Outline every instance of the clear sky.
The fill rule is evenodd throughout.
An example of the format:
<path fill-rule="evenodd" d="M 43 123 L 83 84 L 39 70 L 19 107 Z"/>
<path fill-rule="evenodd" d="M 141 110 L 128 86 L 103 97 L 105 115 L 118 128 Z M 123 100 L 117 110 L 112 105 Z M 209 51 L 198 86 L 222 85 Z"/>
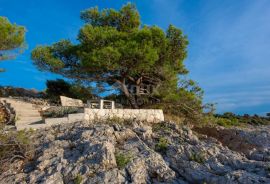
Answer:
<path fill-rule="evenodd" d="M 165 29 L 171 24 L 181 28 L 188 37 L 190 42 L 188 50 L 188 57 L 185 64 L 190 71 L 190 77 L 199 83 L 205 92 L 205 102 L 217 102 L 218 112 L 231 111 L 237 113 L 254 113 L 263 114 L 270 111 L 270 0 L 138 0 L 134 2 L 139 10 L 143 24 L 150 25 L 157 25 Z M 75 41 L 82 22 L 79 17 L 80 11 L 95 6 L 102 8 L 113 8 L 118 9 L 128 1 L 122 0 L 0 0 L 0 16 L 5 16 L 9 18 L 11 22 L 15 22 L 20 25 L 24 25 L 27 29 L 27 39 L 28 49 L 16 59 L 12 61 L 0 62 L 0 68 L 4 68 L 8 71 L 0 74 L 0 85 L 9 85 L 28 88 L 35 88 L 41 90 L 45 88 L 45 80 L 60 77 L 52 74 L 39 72 L 32 64 L 30 57 L 31 50 L 37 45 L 50 44 L 64 38 Z"/>

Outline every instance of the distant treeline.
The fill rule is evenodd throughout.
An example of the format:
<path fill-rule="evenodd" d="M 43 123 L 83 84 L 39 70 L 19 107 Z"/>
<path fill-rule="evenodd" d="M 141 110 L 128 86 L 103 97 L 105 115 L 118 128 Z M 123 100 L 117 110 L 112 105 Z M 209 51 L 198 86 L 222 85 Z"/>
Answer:
<path fill-rule="evenodd" d="M 238 115 L 231 112 L 227 112 L 223 114 L 217 114 L 213 115 L 215 116 L 217 120 L 217 124 L 221 125 L 222 126 L 229 126 L 245 124 L 258 125 L 265 125 L 270 124 L 270 113 L 267 113 L 266 116 L 260 116 L 256 114 L 254 115 L 245 114 L 243 115 Z"/>

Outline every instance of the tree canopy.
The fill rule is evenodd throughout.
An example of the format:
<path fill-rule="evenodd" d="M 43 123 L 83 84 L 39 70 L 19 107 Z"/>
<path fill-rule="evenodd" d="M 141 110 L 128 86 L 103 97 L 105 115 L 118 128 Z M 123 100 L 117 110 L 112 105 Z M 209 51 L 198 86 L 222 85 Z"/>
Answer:
<path fill-rule="evenodd" d="M 3 17 L 0 16 L 0 60 L 3 60 L 8 59 L 15 55 L 9 55 L 11 54 L 10 51 L 12 51 L 16 49 L 24 47 L 25 43 L 25 29 L 23 26 L 19 26 L 15 24 L 10 23 L 10 22 L 7 18 Z"/>
<path fill-rule="evenodd" d="M 175 99 L 176 93 L 183 93 L 179 82 L 186 87 L 185 92 L 200 91 L 193 81 L 178 80 L 180 75 L 186 75 L 188 72 L 184 65 L 184 60 L 187 56 L 187 50 L 188 40 L 181 30 L 172 25 L 165 31 L 156 26 L 147 26 L 141 24 L 139 13 L 134 5 L 129 3 L 117 11 L 113 9 L 105 9 L 100 11 L 97 7 L 86 10 L 81 13 L 81 19 L 85 22 L 84 26 L 80 29 L 78 36 L 79 44 L 74 44 L 67 40 L 62 40 L 50 46 L 40 46 L 34 49 L 32 53 L 32 58 L 35 64 L 40 70 L 52 72 L 60 74 L 68 78 L 91 82 L 95 82 L 100 86 L 105 85 L 114 86 L 129 100 L 132 107 L 137 108 L 138 104 L 136 100 L 138 96 L 131 93 L 128 89 L 129 85 L 140 86 L 144 84 L 150 84 L 155 86 L 155 90 L 150 96 L 161 99 Z"/>

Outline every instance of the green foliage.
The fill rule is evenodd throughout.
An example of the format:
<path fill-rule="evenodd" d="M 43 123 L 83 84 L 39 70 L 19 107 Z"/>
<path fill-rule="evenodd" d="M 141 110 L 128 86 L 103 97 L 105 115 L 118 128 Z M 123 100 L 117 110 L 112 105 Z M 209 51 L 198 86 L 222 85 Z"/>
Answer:
<path fill-rule="evenodd" d="M 32 158 L 34 153 L 33 145 L 30 139 L 31 135 L 33 134 L 33 130 L 25 131 L 25 130 L 14 132 L 6 132 L 2 129 L 0 129 L 0 161 L 1 165 L 0 167 L 0 171 L 3 171 L 8 168 L 8 165 L 12 162 L 17 159 L 24 160 L 28 160 Z"/>
<path fill-rule="evenodd" d="M 81 19 L 85 21 L 88 24 L 92 25 L 96 27 L 113 27 L 120 31 L 127 32 L 131 31 L 135 29 L 139 29 L 140 23 L 140 18 L 136 8 L 133 4 L 128 3 L 127 5 L 123 7 L 120 11 L 116 11 L 113 9 L 106 9 L 100 12 L 97 7 L 88 9 L 88 10 L 82 12 L 81 15 Z"/>
<path fill-rule="evenodd" d="M 168 141 L 165 137 L 160 137 L 158 142 L 155 146 L 155 150 L 164 154 L 166 153 L 168 146 L 169 142 Z"/>
<path fill-rule="evenodd" d="M 198 163 L 202 164 L 206 161 L 205 154 L 206 153 L 202 152 L 197 153 L 193 152 L 190 156 L 189 159 L 190 161 L 194 161 Z"/>
<path fill-rule="evenodd" d="M 123 126 L 131 126 L 132 124 L 133 122 L 134 124 L 134 119 L 130 118 L 132 119 L 125 119 L 114 116 L 112 117 L 110 117 L 104 120 L 100 119 L 99 122 L 111 125 L 113 125 L 117 124 Z M 97 119 L 96 117 L 95 119 Z"/>
<path fill-rule="evenodd" d="M 171 130 L 170 127 L 169 128 L 167 123 L 159 122 L 161 123 L 157 123 L 153 124 L 152 128 L 154 132 L 163 131 L 161 132 L 165 131 L 163 132 L 169 132 Z"/>
<path fill-rule="evenodd" d="M 256 115 L 250 115 L 246 114 L 242 116 L 243 115 L 237 115 L 233 113 L 229 112 L 227 112 L 223 114 L 216 114 L 215 117 L 215 123 L 222 126 L 236 126 L 248 124 L 255 125 L 265 125 L 270 124 L 270 118 L 266 117 L 264 117 Z"/>
<path fill-rule="evenodd" d="M 130 92 L 127 87 L 131 85 L 142 86 L 145 84 L 150 84 L 155 86 L 155 91 L 148 99 L 156 99 L 167 102 L 177 99 L 184 103 L 183 101 L 194 100 L 188 103 L 194 105 L 194 101 L 198 100 L 197 96 L 200 89 L 190 80 L 179 80 L 179 77 L 188 73 L 183 63 L 187 55 L 187 50 L 188 40 L 181 30 L 171 24 L 165 32 L 160 28 L 156 26 L 145 26 L 141 25 L 139 13 L 134 5 L 129 3 L 117 11 L 113 9 L 107 9 L 99 11 L 97 7 L 86 10 L 81 13 L 81 17 L 85 22 L 78 35 L 79 44 L 73 44 L 67 40 L 63 40 L 50 46 L 40 46 L 33 50 L 32 55 L 35 64 L 40 70 L 54 72 L 69 78 L 91 83 L 94 82 L 101 88 L 114 89 L 118 89 L 121 95 L 125 97 L 133 108 L 138 108 L 138 97 Z M 195 104 L 201 103 L 197 101 Z M 183 85 L 178 85 L 179 82 Z"/>
<path fill-rule="evenodd" d="M 83 109 L 78 107 L 64 107 L 58 106 L 60 107 L 52 107 L 42 112 L 42 116 L 48 118 L 58 118 L 63 117 L 69 114 L 76 113 L 84 112 L 83 111 Z"/>
<path fill-rule="evenodd" d="M 93 90 L 89 87 L 85 87 L 81 85 L 77 84 L 71 84 L 67 82 L 62 79 L 58 79 L 56 80 L 48 80 L 46 83 L 47 88 L 46 91 L 47 96 L 52 102 L 59 103 L 60 101 L 59 95 L 60 96 L 65 96 L 73 98 L 80 99 L 84 101 L 88 101 L 87 100 L 92 98 L 93 96 L 91 91 Z"/>
<path fill-rule="evenodd" d="M 270 166 L 267 167 L 267 172 L 269 172 L 270 174 Z"/>
<path fill-rule="evenodd" d="M 46 84 L 47 88 L 46 90 L 46 94 L 49 99 L 54 102 L 59 102 L 60 99 L 59 96 L 69 96 L 71 95 L 70 92 L 71 85 L 65 81 L 61 79 L 56 79 L 58 80 L 47 80 Z"/>
<path fill-rule="evenodd" d="M 167 82 L 163 87 L 162 85 L 156 90 L 155 98 L 161 99 L 159 103 L 144 106 L 147 108 L 158 108 L 163 109 L 165 116 L 169 120 L 176 121 L 180 123 L 195 123 L 197 124 L 202 121 L 203 117 L 203 110 L 204 108 L 202 104 L 203 91 L 197 84 L 197 83 L 191 80 L 182 80 L 178 81 L 177 79 L 174 81 Z M 179 83 L 176 85 L 177 81 Z"/>
<path fill-rule="evenodd" d="M 81 184 L 83 179 L 81 174 L 78 174 L 74 179 L 74 183 L 77 184 Z"/>
<path fill-rule="evenodd" d="M 226 127 L 235 126 L 239 125 L 239 121 L 237 119 L 233 119 L 221 118 L 216 118 L 216 122 L 218 125 Z"/>
<path fill-rule="evenodd" d="M 132 156 L 128 154 L 121 153 L 117 153 L 116 155 L 115 153 L 116 162 L 119 169 L 124 169 L 127 164 L 131 161 Z"/>
<path fill-rule="evenodd" d="M 3 60 L 9 59 L 15 56 L 14 50 L 20 48 L 22 49 L 25 45 L 25 33 L 26 31 L 24 27 L 16 25 L 17 24 L 11 24 L 8 19 L 4 17 L 0 17 L 0 61 Z"/>

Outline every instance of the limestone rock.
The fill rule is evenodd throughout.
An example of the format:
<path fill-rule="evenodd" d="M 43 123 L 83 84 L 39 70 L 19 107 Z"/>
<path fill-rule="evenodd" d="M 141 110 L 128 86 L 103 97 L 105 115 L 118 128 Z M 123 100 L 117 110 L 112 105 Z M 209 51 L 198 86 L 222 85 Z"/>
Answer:
<path fill-rule="evenodd" d="M 251 153 L 263 155 L 256 155 L 257 159 L 252 160 L 242 153 L 234 151 L 223 145 L 217 140 L 208 136 L 199 139 L 196 134 L 188 127 L 183 127 L 171 122 L 161 122 L 162 128 L 157 129 L 148 124 L 137 122 L 128 125 L 112 123 L 96 122 L 90 123 L 81 122 L 68 124 L 63 124 L 52 127 L 48 129 L 40 130 L 35 132 L 33 143 L 37 145 L 36 152 L 33 162 L 26 164 L 22 170 L 15 170 L 18 160 L 10 165 L 10 169 L 0 174 L 0 181 L 7 184 L 12 183 L 65 183 L 72 184 L 79 181 L 86 184 L 90 183 L 104 183 L 108 184 L 129 183 L 137 184 L 150 183 L 169 183 L 176 184 L 199 183 L 238 183 L 242 184 L 255 183 L 270 183 L 269 161 L 263 159 L 270 148 L 264 145 L 264 149 L 256 150 L 251 150 Z M 265 139 L 269 135 L 262 135 L 258 144 L 268 143 Z M 243 136 L 251 136 L 246 132 L 242 132 Z M 162 152 L 156 146 L 162 147 Z M 164 142 L 160 142 L 160 140 L 168 140 Z"/>

